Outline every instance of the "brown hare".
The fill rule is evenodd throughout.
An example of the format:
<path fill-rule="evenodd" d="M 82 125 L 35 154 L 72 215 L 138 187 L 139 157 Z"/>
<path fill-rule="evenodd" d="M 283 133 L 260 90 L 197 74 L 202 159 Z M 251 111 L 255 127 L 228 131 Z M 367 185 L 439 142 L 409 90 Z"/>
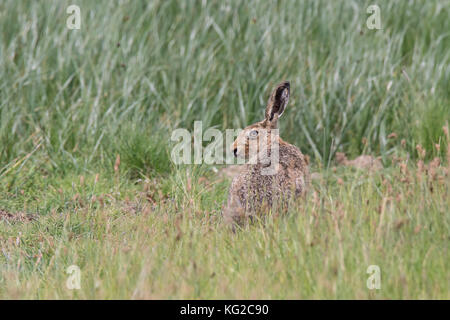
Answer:
<path fill-rule="evenodd" d="M 285 110 L 290 94 L 290 83 L 286 81 L 279 84 L 272 93 L 268 101 L 265 113 L 265 120 L 251 125 L 242 130 L 231 147 L 235 157 L 246 159 L 245 167 L 241 174 L 234 178 L 229 190 L 228 201 L 223 212 L 225 222 L 233 225 L 242 223 L 248 218 L 268 211 L 276 205 L 285 204 L 291 199 L 304 196 L 309 184 L 308 158 L 303 155 L 297 147 L 282 140 L 278 134 L 278 120 Z"/>

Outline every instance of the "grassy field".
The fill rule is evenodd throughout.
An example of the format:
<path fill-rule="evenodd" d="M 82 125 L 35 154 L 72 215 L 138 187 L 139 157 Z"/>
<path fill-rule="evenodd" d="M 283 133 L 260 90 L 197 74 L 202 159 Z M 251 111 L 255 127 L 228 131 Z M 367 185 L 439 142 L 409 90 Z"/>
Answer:
<path fill-rule="evenodd" d="M 8 0 L 0 2 L 0 299 L 60 298 L 99 299 L 181 298 L 424 299 L 449 299 L 450 271 L 449 123 L 450 117 L 450 1 L 43 1 Z M 178 127 L 192 130 L 194 121 L 201 120 L 204 128 L 240 128 L 263 118 L 263 109 L 272 86 L 284 79 L 291 80 L 291 100 L 280 122 L 281 136 L 311 157 L 311 169 L 316 175 L 306 201 L 293 204 L 286 215 L 274 211 L 268 218 L 235 233 L 224 227 L 221 212 L 231 180 L 216 173 L 216 167 L 205 165 L 176 166 L 170 160 L 171 132 Z M 335 152 L 345 152 L 350 159 L 365 153 L 380 158 L 384 168 L 375 172 L 336 165 Z M 75 3 L 81 8 L 81 30 L 71 30 L 66 27 L 66 7 Z M 380 7 L 382 30 L 368 30 L 366 8 L 373 3 Z M 381 290 L 369 290 L 366 285 L 369 265 L 379 265 L 381 272 Z M 67 289 L 68 266 L 75 265 L 81 269 L 81 290 Z"/>

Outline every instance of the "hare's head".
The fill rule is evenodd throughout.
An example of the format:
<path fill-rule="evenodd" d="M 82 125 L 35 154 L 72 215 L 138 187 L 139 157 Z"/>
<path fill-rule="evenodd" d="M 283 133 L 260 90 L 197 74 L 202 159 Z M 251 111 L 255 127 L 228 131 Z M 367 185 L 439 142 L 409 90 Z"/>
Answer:
<path fill-rule="evenodd" d="M 264 161 L 269 154 L 271 146 L 279 141 L 278 130 L 278 119 L 283 113 L 288 102 L 290 93 L 290 83 L 286 81 L 279 84 L 272 93 L 268 101 L 265 112 L 265 119 L 249 126 L 242 130 L 234 142 L 231 147 L 235 157 L 245 158 L 246 159 L 259 159 L 255 161 Z"/>

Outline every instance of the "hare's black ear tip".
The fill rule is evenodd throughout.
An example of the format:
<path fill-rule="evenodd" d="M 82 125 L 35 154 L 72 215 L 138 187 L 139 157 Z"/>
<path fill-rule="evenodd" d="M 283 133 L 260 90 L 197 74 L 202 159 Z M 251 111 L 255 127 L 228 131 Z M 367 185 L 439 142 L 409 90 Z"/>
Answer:
<path fill-rule="evenodd" d="M 281 87 L 289 89 L 290 87 L 290 81 L 284 81 L 280 84 L 280 88 Z"/>

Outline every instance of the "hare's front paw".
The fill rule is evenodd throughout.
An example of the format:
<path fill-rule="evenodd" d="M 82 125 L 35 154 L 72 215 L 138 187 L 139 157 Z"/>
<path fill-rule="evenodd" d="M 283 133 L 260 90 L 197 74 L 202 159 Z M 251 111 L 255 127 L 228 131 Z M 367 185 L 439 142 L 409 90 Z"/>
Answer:
<path fill-rule="evenodd" d="M 224 222 L 228 225 L 233 225 L 242 223 L 245 217 L 245 209 L 243 205 L 242 205 L 238 195 L 236 195 L 233 191 L 233 187 L 230 191 L 230 195 L 229 196 L 228 201 L 223 211 Z"/>

